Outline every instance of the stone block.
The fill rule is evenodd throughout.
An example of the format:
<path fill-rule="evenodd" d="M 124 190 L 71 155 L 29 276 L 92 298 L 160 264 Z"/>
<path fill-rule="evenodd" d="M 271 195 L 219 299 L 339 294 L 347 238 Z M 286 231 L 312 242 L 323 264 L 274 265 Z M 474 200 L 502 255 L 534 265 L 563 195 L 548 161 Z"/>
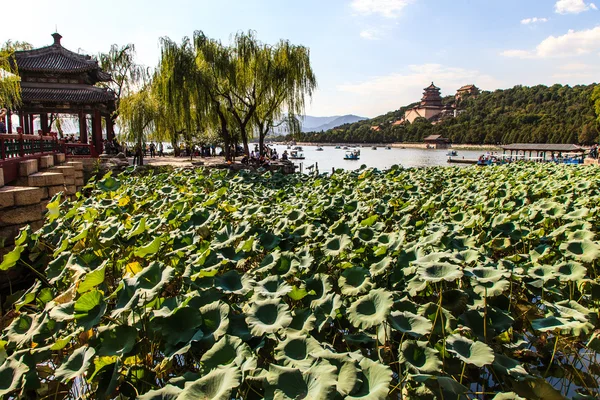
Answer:
<path fill-rule="evenodd" d="M 65 177 L 65 185 L 75 185 L 75 178 L 73 177 Z"/>
<path fill-rule="evenodd" d="M 68 166 L 74 167 L 75 171 L 83 171 L 83 163 L 79 161 L 70 161 L 65 164 Z"/>
<path fill-rule="evenodd" d="M 34 204 L 36 205 L 32 205 L 3 210 L 0 214 L 0 227 L 11 226 L 9 225 L 25 224 L 31 222 L 37 221 L 43 218 L 43 210 L 39 204 Z"/>
<path fill-rule="evenodd" d="M 63 153 L 56 153 L 58 154 L 54 154 L 54 157 L 55 165 L 61 165 L 65 163 L 66 159 L 65 154 Z"/>
<path fill-rule="evenodd" d="M 19 162 L 19 176 L 22 177 L 27 177 L 38 172 L 38 160 L 36 159 L 29 159 L 31 160 L 27 160 Z"/>
<path fill-rule="evenodd" d="M 39 162 L 39 169 L 46 169 L 50 168 L 54 166 L 54 156 L 50 155 L 48 155 L 40 157 Z"/>
<path fill-rule="evenodd" d="M 10 187 L 4 187 L 0 188 L 0 209 L 6 208 L 14 206 L 14 194 L 10 189 Z"/>
<path fill-rule="evenodd" d="M 16 206 L 23 206 L 35 204 L 39 204 L 45 193 L 44 188 L 34 187 L 14 187 L 14 198 Z"/>
<path fill-rule="evenodd" d="M 3 170 L 4 169 L 0 168 L 0 188 L 4 186 L 4 175 Z"/>
<path fill-rule="evenodd" d="M 48 190 L 48 197 L 51 198 L 55 195 L 60 192 L 65 192 L 66 190 L 65 186 L 63 185 L 60 185 L 56 186 L 51 186 L 47 188 Z"/>
<path fill-rule="evenodd" d="M 74 167 L 63 165 L 61 166 L 53 167 L 52 172 L 60 172 L 67 177 L 73 177 L 74 175 L 75 170 Z"/>
<path fill-rule="evenodd" d="M 67 194 L 72 195 L 74 195 L 77 191 L 76 186 L 74 185 L 68 185 L 66 186 L 67 190 Z"/>
<path fill-rule="evenodd" d="M 78 186 L 84 186 L 84 180 L 81 176 L 81 178 L 76 177 L 75 180 L 75 185 Z"/>
<path fill-rule="evenodd" d="M 75 172 L 74 177 L 77 178 L 83 178 L 84 176 L 84 171 L 82 170 L 75 170 Z"/>

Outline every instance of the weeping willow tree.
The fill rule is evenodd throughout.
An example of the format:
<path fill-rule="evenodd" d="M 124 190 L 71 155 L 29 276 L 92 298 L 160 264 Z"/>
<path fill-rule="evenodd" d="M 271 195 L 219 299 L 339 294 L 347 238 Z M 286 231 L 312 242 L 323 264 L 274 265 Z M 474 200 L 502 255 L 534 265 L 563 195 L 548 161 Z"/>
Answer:
<path fill-rule="evenodd" d="M 21 93 L 20 80 L 17 67 L 14 56 L 14 52 L 20 50 L 28 50 L 32 48 L 31 44 L 24 42 L 14 42 L 10 40 L 3 44 L 0 50 L 0 107 L 4 107 L 9 109 L 13 109 L 17 107 L 21 104 Z"/>
<path fill-rule="evenodd" d="M 128 141 L 136 143 L 142 149 L 142 143 L 155 131 L 158 112 L 158 107 L 156 99 L 153 95 L 151 85 L 146 85 L 138 91 L 122 98 L 119 110 L 119 123 L 122 132 L 125 132 L 125 136 Z M 140 152 L 140 165 L 144 165 L 141 156 L 144 152 Z"/>
<path fill-rule="evenodd" d="M 264 90 L 264 97 L 257 102 L 258 105 L 253 116 L 254 123 L 259 136 L 259 146 L 261 154 L 263 154 L 265 137 L 276 124 L 286 123 L 291 133 L 299 131 L 300 125 L 297 116 L 304 114 L 306 97 L 311 97 L 317 86 L 316 78 L 310 63 L 310 52 L 307 47 L 293 44 L 286 40 L 281 40 L 278 44 L 272 47 L 266 45 L 261 53 L 262 61 L 266 66 L 260 76 Z"/>

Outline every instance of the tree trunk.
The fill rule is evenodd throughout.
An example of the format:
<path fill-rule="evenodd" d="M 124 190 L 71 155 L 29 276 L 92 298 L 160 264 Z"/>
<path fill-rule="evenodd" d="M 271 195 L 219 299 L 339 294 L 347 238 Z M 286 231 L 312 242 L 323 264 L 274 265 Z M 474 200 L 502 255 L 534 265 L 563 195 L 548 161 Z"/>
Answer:
<path fill-rule="evenodd" d="M 261 129 L 259 132 L 259 153 L 262 157 L 264 154 L 264 142 L 266 134 Z"/>

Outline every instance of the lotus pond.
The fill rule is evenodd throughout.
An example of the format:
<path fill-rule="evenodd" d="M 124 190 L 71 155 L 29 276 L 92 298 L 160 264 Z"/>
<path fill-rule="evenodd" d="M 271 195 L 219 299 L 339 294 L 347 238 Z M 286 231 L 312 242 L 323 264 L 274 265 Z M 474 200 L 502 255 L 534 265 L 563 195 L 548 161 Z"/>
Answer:
<path fill-rule="evenodd" d="M 86 194 L 71 202 L 54 201 L 48 205 L 48 222 L 39 232 L 22 231 L 14 251 L 6 256 L 0 269 L 23 268 L 39 271 L 34 287 L 7 298 L 0 341 L 0 396 L 54 398 L 231 399 L 485 399 L 589 399 L 600 396 L 599 254 L 600 168 L 553 165 L 512 165 L 507 167 L 365 170 L 324 176 L 232 174 L 226 171 L 160 170 L 141 175 L 131 170 L 117 177 L 107 176 L 88 185 Z"/>

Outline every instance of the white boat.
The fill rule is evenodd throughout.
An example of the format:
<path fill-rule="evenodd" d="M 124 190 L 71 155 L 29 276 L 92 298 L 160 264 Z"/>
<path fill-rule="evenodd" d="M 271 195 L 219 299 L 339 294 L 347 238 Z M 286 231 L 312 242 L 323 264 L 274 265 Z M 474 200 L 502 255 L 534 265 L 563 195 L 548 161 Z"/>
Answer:
<path fill-rule="evenodd" d="M 360 151 L 356 150 L 352 150 L 354 151 L 346 151 L 344 158 L 346 160 L 359 160 L 360 158 Z"/>
<path fill-rule="evenodd" d="M 301 146 L 296 146 L 292 149 L 296 151 L 301 151 L 299 152 L 303 151 L 303 148 Z"/>
<path fill-rule="evenodd" d="M 325 150 L 321 147 L 317 147 L 316 151 L 322 151 Z"/>
<path fill-rule="evenodd" d="M 301 160 L 305 159 L 304 154 L 301 152 L 296 150 L 292 150 L 289 157 L 290 159 Z"/>
<path fill-rule="evenodd" d="M 374 146 L 373 145 L 372 150 L 377 150 L 377 148 L 378 147 Z"/>

